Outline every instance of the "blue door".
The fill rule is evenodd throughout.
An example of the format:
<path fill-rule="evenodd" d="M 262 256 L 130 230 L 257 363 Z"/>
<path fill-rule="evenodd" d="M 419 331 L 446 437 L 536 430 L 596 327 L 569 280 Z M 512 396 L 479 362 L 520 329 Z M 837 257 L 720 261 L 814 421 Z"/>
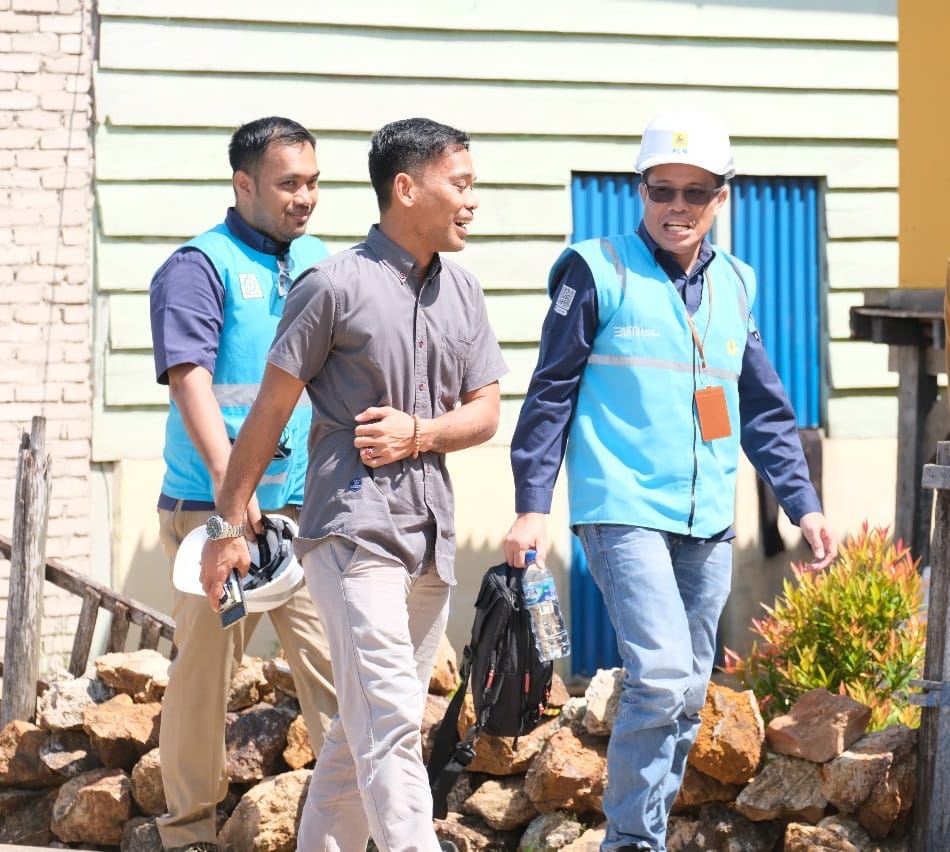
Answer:
<path fill-rule="evenodd" d="M 802 428 L 819 426 L 821 413 L 822 346 L 819 289 L 820 271 L 818 250 L 820 233 L 818 180 L 809 178 L 739 177 L 730 182 L 731 222 L 731 246 L 723 246 L 757 270 L 758 288 L 753 314 L 771 358 L 788 391 Z M 572 180 L 573 241 L 635 231 L 643 213 L 638 191 L 639 175 L 622 173 L 574 173 Z M 572 673 L 581 676 L 592 676 L 597 669 L 621 666 L 615 635 L 600 594 L 588 570 L 582 547 L 576 537 L 572 537 L 571 586 Z"/>

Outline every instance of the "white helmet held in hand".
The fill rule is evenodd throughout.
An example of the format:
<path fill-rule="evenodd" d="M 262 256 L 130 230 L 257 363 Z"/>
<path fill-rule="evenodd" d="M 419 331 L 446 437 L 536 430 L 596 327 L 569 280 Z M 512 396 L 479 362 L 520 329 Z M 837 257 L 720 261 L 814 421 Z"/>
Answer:
<path fill-rule="evenodd" d="M 729 136 L 724 123 L 714 115 L 698 108 L 680 107 L 662 113 L 652 118 L 644 130 L 635 168 L 641 174 L 658 165 L 677 163 L 693 165 L 727 179 L 735 175 Z"/>
<path fill-rule="evenodd" d="M 281 515 L 262 515 L 263 530 L 255 544 L 249 544 L 251 567 L 247 575 L 241 580 L 247 612 L 264 612 L 284 604 L 304 582 L 303 570 L 293 554 L 293 537 L 299 532 L 295 521 Z M 177 552 L 173 568 L 173 584 L 179 590 L 186 593 L 205 596 L 200 581 L 200 566 L 202 549 L 207 539 L 206 528 L 202 526 L 190 532 L 183 540 Z"/>

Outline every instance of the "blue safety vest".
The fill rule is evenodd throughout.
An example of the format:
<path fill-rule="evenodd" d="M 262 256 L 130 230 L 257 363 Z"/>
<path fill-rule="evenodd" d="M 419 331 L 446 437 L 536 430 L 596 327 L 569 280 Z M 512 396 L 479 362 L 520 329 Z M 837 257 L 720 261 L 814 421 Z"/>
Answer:
<path fill-rule="evenodd" d="M 566 459 L 571 524 L 609 523 L 634 525 L 705 538 L 729 528 L 733 520 L 740 433 L 738 381 L 749 328 L 749 313 L 756 281 L 752 269 L 715 248 L 715 257 L 706 269 L 702 301 L 692 320 L 707 362 L 703 370 L 684 301 L 638 235 L 584 241 L 571 247 L 591 268 L 597 292 L 599 324 L 581 383 L 570 431 Z M 723 389 L 732 435 L 708 441 L 702 440 L 694 399 L 695 390 L 715 385 Z M 572 294 L 557 292 L 551 298 L 569 300 Z"/>
<path fill-rule="evenodd" d="M 223 415 L 228 436 L 233 441 L 245 420 L 259 389 L 268 352 L 274 338 L 285 299 L 279 294 L 277 261 L 275 255 L 258 252 L 234 236 L 223 223 L 184 244 L 201 250 L 212 263 L 225 290 L 223 327 L 211 386 Z M 276 509 L 286 505 L 302 503 L 307 463 L 307 443 L 311 419 L 311 405 L 304 394 L 297 404 L 282 434 L 278 448 L 260 481 L 256 493 L 261 509 Z M 164 457 L 167 466 L 161 491 L 175 499 L 213 501 L 213 485 L 204 462 L 188 436 L 178 406 L 171 400 L 166 426 Z M 305 234 L 290 243 L 288 266 L 294 277 L 330 254 L 321 240 Z"/>

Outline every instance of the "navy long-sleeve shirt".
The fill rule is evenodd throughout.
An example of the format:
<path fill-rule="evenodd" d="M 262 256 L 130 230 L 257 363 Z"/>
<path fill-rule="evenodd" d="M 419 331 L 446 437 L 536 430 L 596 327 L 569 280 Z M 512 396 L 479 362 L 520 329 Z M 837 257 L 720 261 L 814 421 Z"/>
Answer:
<path fill-rule="evenodd" d="M 514 475 L 517 512 L 549 512 L 556 478 L 564 457 L 570 424 L 575 410 L 580 381 L 597 332 L 598 321 L 597 291 L 590 268 L 578 253 L 570 252 L 559 266 L 550 291 L 556 294 L 565 279 L 576 293 L 568 310 L 550 308 L 543 324 L 538 361 L 512 440 L 511 461 Z M 757 471 L 772 490 L 794 524 L 807 512 L 821 511 L 820 502 L 811 483 L 798 432 L 795 416 L 786 392 L 767 355 L 758 332 L 751 322 L 739 379 L 741 446 Z M 674 257 L 656 244 L 641 223 L 637 232 L 684 300 L 689 314 L 693 315 L 700 305 L 706 269 L 715 255 L 709 240 L 703 241 L 697 262 L 689 273 L 684 272 Z M 731 527 L 713 538 L 723 540 L 734 536 Z"/>

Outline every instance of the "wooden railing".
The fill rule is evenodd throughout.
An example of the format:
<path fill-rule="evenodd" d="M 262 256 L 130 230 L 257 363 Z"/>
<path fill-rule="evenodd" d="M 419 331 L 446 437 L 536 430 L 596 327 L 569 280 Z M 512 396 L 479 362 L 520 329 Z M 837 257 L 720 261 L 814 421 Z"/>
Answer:
<path fill-rule="evenodd" d="M 86 668 L 99 612 L 104 609 L 112 614 L 112 623 L 105 652 L 124 651 L 127 639 L 131 624 L 141 626 L 138 647 L 158 650 L 160 639 L 173 640 L 175 624 L 172 618 L 80 574 L 54 558 L 49 558 L 45 565 L 45 580 L 84 599 L 70 658 L 69 673 L 79 677 Z M 10 559 L 13 544 L 7 537 L 0 535 L 0 555 Z"/>
<path fill-rule="evenodd" d="M 0 554 L 11 561 L 4 660 L 0 668 L 3 684 L 0 726 L 14 719 L 32 720 L 35 714 L 35 699 L 40 682 L 38 675 L 44 580 L 81 598 L 82 606 L 69 661 L 69 673 L 78 678 L 87 667 L 99 613 L 104 610 L 113 615 L 106 652 L 125 651 L 131 624 L 141 627 L 138 648 L 158 649 L 161 638 L 169 641 L 169 657 L 174 657 L 173 638 L 175 624 L 170 617 L 82 575 L 55 559 L 45 559 L 45 549 L 49 486 L 49 458 L 44 458 L 45 418 L 34 417 L 31 432 L 23 435 L 18 465 L 13 538 L 0 537 Z"/>

